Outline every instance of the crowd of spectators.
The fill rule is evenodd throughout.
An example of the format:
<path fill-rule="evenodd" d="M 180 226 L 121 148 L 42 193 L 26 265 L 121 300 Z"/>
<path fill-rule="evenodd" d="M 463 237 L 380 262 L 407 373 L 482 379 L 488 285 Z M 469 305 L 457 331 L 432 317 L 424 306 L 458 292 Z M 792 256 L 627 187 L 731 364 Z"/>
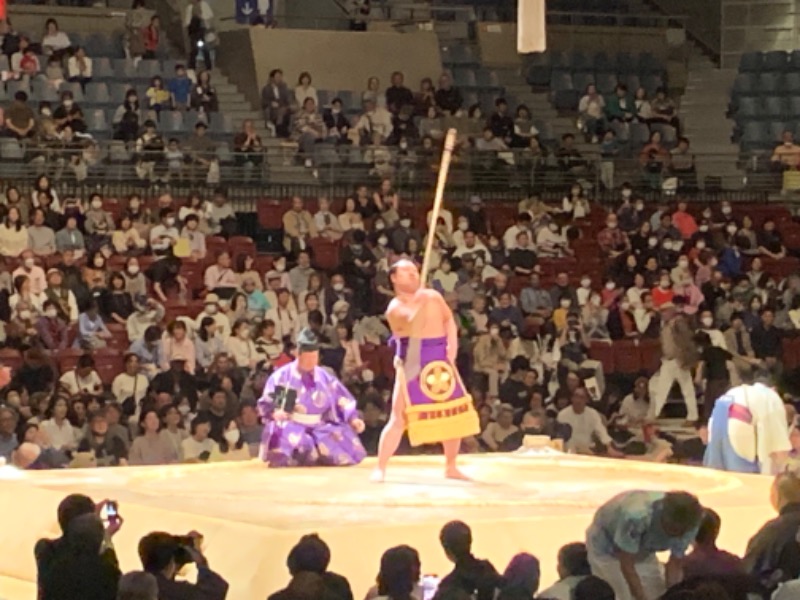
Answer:
<path fill-rule="evenodd" d="M 800 479 L 790 472 L 775 477 L 771 502 L 778 515 L 756 530 L 741 558 L 716 546 L 722 523 L 719 515 L 686 492 L 626 491 L 607 501 L 596 512 L 584 539 L 562 545 L 557 554 L 557 580 L 544 590 L 538 557 L 524 551 L 514 556 L 501 574 L 489 560 L 477 558 L 473 552 L 474 541 L 470 527 L 462 521 L 450 521 L 439 532 L 440 547 L 454 568 L 444 578 L 427 574 L 417 549 L 403 544 L 387 549 L 372 568 L 377 567 L 376 585 L 365 594 L 368 600 L 596 600 L 632 599 L 637 600 L 787 600 L 796 596 L 800 579 L 797 532 L 800 503 Z M 223 574 L 213 571 L 204 553 L 204 536 L 194 530 L 186 535 L 163 532 L 148 533 L 137 544 L 142 570 L 122 574 L 114 547 L 114 536 L 124 525 L 124 506 L 107 500 L 96 505 L 89 497 L 76 494 L 66 497 L 58 507 L 58 522 L 63 534 L 56 540 L 40 539 L 35 546 L 39 597 L 45 600 L 76 598 L 87 600 L 181 600 L 189 598 L 226 599 L 230 587 Z M 302 536 L 285 559 L 290 579 L 286 587 L 267 596 L 271 600 L 351 600 L 356 597 L 347 578 L 330 570 L 331 549 L 316 533 Z M 656 552 L 669 551 L 668 561 L 660 565 Z M 487 540 L 476 540 L 485 548 Z"/>
<path fill-rule="evenodd" d="M 281 218 L 284 253 L 268 258 L 256 256 L 252 242 L 236 246 L 237 219 L 222 188 L 210 200 L 193 193 L 180 205 L 167 193 L 151 201 L 135 195 L 120 203 L 93 193 L 88 200 L 58 195 L 43 176 L 28 195 L 11 186 L 4 192 L 0 230 L 0 339 L 16 369 L 4 396 L 9 416 L 0 440 L 0 456 L 12 461 L 14 448 L 34 439 L 42 455 L 36 466 L 79 464 L 153 464 L 192 460 L 228 460 L 256 455 L 261 429 L 253 405 L 270 370 L 291 360 L 296 332 L 309 326 L 322 342 L 321 361 L 349 386 L 361 404 L 367 426 L 362 438 L 369 452 L 375 452 L 391 389 L 391 370 L 382 368 L 389 331 L 382 315 L 393 294 L 387 270 L 400 255 L 420 259 L 426 233 L 425 219 L 404 203 L 388 179 L 372 191 L 364 184 L 340 205 L 321 197 L 311 211 L 298 196 Z M 799 248 L 785 247 L 774 220 L 768 217 L 757 234 L 750 215 L 736 215 L 730 203 L 690 208 L 684 200 L 650 209 L 625 185 L 617 208 L 602 215 L 576 184 L 558 206 L 531 197 L 522 201 L 512 225 L 502 229 L 478 196 L 456 213 L 445 208 L 429 234 L 435 235 L 429 284 L 442 293 L 456 316 L 459 333 L 458 364 L 481 416 L 481 435 L 463 441 L 464 451 L 486 452 L 518 449 L 525 434 L 543 434 L 562 441 L 567 451 L 662 461 L 700 462 L 706 421 L 715 399 L 733 385 L 758 377 L 791 382 L 782 362 L 783 341 L 799 329 L 800 280 L 795 271 L 772 271 L 795 260 Z M 661 373 L 648 379 L 656 365 L 640 379 L 604 368 L 602 351 L 618 341 L 664 351 Z M 696 427 L 697 437 L 679 439 L 659 430 L 658 417 L 680 415 L 680 406 L 668 402 L 673 380 L 679 382 L 689 424 Z M 319 268 L 323 253 L 333 251 L 332 269 Z M 704 399 L 699 414 L 694 396 Z"/>

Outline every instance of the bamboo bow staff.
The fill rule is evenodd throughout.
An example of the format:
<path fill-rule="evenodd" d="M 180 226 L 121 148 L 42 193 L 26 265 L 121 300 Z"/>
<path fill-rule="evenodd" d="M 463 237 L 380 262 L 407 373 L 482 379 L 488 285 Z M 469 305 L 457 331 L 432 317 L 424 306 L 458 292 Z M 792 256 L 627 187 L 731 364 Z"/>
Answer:
<path fill-rule="evenodd" d="M 422 268 L 420 277 L 421 285 L 425 286 L 429 272 L 431 259 L 433 250 L 433 243 L 435 236 L 436 225 L 443 202 L 443 198 L 444 190 L 451 161 L 457 134 L 456 129 L 452 128 L 447 131 L 445 140 L 443 153 L 440 164 L 434 202 L 431 216 Z"/>

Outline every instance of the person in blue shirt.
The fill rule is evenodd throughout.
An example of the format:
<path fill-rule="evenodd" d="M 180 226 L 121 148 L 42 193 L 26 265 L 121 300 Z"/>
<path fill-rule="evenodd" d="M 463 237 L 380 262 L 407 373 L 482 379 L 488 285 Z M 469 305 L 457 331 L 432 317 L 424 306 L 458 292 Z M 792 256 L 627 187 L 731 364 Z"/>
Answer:
<path fill-rule="evenodd" d="M 251 276 L 246 276 L 242 284 L 242 288 L 247 300 L 247 309 L 250 317 L 258 321 L 263 320 L 265 314 L 271 307 L 269 302 L 264 293 L 260 290 L 256 288 L 256 284 Z"/>
<path fill-rule="evenodd" d="M 617 600 L 654 600 L 661 597 L 665 590 L 682 579 L 682 560 L 696 536 L 704 510 L 696 497 L 685 492 L 627 491 L 617 495 L 599 508 L 587 533 L 587 550 L 592 573 L 607 581 L 614 589 Z M 670 556 L 663 575 L 656 553 L 669 550 Z"/>
<path fill-rule="evenodd" d="M 156 324 L 147 328 L 144 335 L 141 339 L 134 341 L 129 348 L 128 352 L 136 355 L 139 359 L 141 370 L 151 380 L 159 371 L 159 366 L 162 361 L 162 345 L 161 340 L 162 334 L 161 330 Z"/>
<path fill-rule="evenodd" d="M 187 74 L 184 64 L 177 64 L 175 67 L 175 78 L 171 79 L 168 84 L 168 90 L 172 96 L 172 104 L 175 110 L 188 110 L 193 83 Z"/>
<path fill-rule="evenodd" d="M 74 343 L 74 348 L 94 349 L 106 347 L 106 340 L 110 339 L 112 336 L 99 313 L 98 304 L 93 298 L 85 309 L 87 310 L 79 315 L 78 324 L 78 335 Z"/>

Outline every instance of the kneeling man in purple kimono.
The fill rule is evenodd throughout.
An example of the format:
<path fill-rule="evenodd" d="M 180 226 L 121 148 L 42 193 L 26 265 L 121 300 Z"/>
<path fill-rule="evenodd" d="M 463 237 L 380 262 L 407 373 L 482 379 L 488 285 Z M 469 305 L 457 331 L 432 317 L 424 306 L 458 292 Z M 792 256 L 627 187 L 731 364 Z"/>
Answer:
<path fill-rule="evenodd" d="M 304 329 L 298 335 L 296 360 L 271 373 L 257 407 L 264 423 L 260 456 L 271 467 L 304 466 L 345 466 L 359 464 L 367 456 L 358 436 L 364 429 L 364 423 L 359 417 L 355 400 L 345 386 L 333 375 L 319 366 L 319 350 L 317 337 L 310 329 Z"/>

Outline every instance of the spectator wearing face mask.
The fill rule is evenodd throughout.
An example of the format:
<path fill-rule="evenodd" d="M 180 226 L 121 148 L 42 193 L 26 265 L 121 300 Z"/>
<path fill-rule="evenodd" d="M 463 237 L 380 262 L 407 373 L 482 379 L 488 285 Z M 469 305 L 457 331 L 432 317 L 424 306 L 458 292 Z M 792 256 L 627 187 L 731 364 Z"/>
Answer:
<path fill-rule="evenodd" d="M 250 327 L 248 321 L 244 319 L 239 319 L 234 324 L 232 330 L 232 335 L 226 340 L 225 345 L 228 354 L 238 368 L 249 369 L 253 369 L 260 358 L 250 334 Z"/>
<path fill-rule="evenodd" d="M 603 254 L 612 259 L 630 251 L 630 242 L 627 235 L 619 229 L 617 217 L 615 214 L 610 214 L 606 220 L 606 227 L 598 233 L 597 240 Z"/>
<path fill-rule="evenodd" d="M 59 318 L 59 314 L 54 302 L 47 300 L 44 304 L 44 314 L 37 320 L 36 327 L 42 342 L 45 349 L 53 351 L 66 349 L 68 341 L 68 331 L 67 324 L 63 319 Z"/>

